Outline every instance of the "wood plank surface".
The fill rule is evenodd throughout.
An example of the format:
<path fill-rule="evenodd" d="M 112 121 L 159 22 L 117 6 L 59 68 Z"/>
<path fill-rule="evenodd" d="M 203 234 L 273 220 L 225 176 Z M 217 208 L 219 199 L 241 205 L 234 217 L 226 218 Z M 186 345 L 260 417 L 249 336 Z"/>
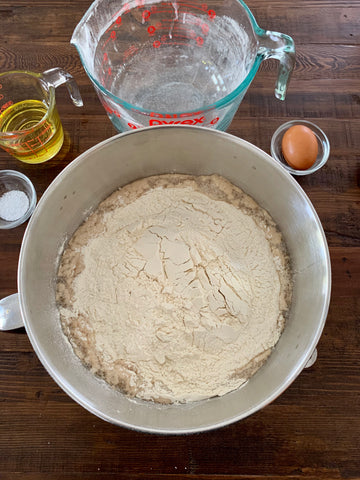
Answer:
<path fill-rule="evenodd" d="M 328 163 L 313 175 L 296 178 L 311 200 L 321 220 L 329 246 L 332 268 L 332 294 L 328 318 L 318 346 L 318 359 L 312 367 L 303 371 L 291 386 L 270 405 L 244 420 L 215 431 L 185 436 L 165 436 L 140 433 L 111 425 L 89 413 L 66 395 L 47 373 L 34 352 L 24 329 L 0 333 L 0 480 L 101 480 L 110 478 L 124 480 L 285 480 L 360 479 L 360 234 L 360 1 L 304 0 L 248 0 L 248 5 L 262 28 L 287 33 L 295 39 L 297 51 L 296 65 L 285 102 L 278 101 L 273 94 L 278 64 L 273 60 L 263 62 L 227 132 L 251 142 L 269 153 L 271 137 L 278 126 L 290 119 L 304 118 L 318 124 L 330 138 L 331 153 Z M 79 84 L 84 103 L 81 109 L 74 107 L 65 88 L 59 87 L 55 94 L 65 133 L 64 146 L 55 158 L 41 165 L 25 165 L 0 150 L 0 169 L 20 170 L 33 181 L 39 199 L 54 178 L 82 152 L 117 133 L 105 113 L 70 41 L 72 31 L 90 4 L 90 0 L 0 0 L 0 72 L 15 69 L 27 69 L 39 72 L 57 66 L 69 71 Z M 17 267 L 21 243 L 26 225 L 10 230 L 0 230 L 0 299 L 17 291 Z"/>

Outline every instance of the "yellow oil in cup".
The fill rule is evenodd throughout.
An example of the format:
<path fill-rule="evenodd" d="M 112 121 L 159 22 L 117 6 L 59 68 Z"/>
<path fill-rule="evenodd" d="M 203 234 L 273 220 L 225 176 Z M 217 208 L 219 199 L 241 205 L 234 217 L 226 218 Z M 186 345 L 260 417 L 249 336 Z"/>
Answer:
<path fill-rule="evenodd" d="M 55 103 L 55 88 L 62 83 L 66 83 L 71 97 L 76 106 L 82 106 L 82 100 L 76 84 L 71 75 L 59 68 L 55 68 L 40 74 L 17 71 L 0 74 L 0 146 L 6 151 L 21 161 L 34 164 L 44 162 L 54 157 L 62 147 L 64 136 L 62 124 Z"/>
<path fill-rule="evenodd" d="M 18 159 L 26 163 L 41 163 L 53 157 L 58 153 L 62 146 L 64 138 L 63 128 L 56 108 L 48 115 L 48 107 L 38 100 L 25 100 L 17 103 L 9 107 L 0 116 L 0 130 L 2 133 L 19 132 L 13 135 L 11 140 L 10 137 L 6 148 L 8 152 Z"/>

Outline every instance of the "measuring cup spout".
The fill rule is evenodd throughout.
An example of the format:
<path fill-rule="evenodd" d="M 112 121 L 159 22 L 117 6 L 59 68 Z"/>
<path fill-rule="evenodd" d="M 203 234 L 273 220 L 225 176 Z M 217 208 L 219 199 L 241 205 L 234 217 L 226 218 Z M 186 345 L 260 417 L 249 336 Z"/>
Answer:
<path fill-rule="evenodd" d="M 83 67 L 92 80 L 96 77 L 93 62 L 95 53 L 104 28 L 110 22 L 114 19 L 115 12 L 123 11 L 130 5 L 128 3 L 109 0 L 95 0 L 90 6 L 74 29 L 70 43 L 75 46 L 80 56 Z M 146 2 L 141 0 L 144 4 Z"/>
<path fill-rule="evenodd" d="M 47 83 L 51 85 L 55 88 L 62 84 L 66 84 L 69 94 L 75 106 L 82 107 L 83 103 L 81 95 L 77 85 L 74 79 L 71 74 L 60 68 L 54 68 L 46 71 L 42 73 L 42 77 Z"/>
<path fill-rule="evenodd" d="M 275 97 L 281 100 L 285 100 L 287 86 L 295 64 L 295 45 L 293 39 L 289 36 L 281 33 L 269 31 L 263 31 L 259 36 L 259 41 L 260 45 L 259 52 L 263 59 L 274 58 L 280 61 L 277 79 L 275 87 Z"/>

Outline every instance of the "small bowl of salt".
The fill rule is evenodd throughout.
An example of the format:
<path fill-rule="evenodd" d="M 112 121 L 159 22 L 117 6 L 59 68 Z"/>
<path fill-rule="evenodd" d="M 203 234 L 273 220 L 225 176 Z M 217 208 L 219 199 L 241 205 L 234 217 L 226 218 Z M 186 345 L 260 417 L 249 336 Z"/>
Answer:
<path fill-rule="evenodd" d="M 19 172 L 11 170 L 2 170 L 0 173 L 0 229 L 10 229 L 18 226 L 25 222 L 31 215 L 36 205 L 37 199 L 35 188 L 31 182 L 26 176 Z"/>

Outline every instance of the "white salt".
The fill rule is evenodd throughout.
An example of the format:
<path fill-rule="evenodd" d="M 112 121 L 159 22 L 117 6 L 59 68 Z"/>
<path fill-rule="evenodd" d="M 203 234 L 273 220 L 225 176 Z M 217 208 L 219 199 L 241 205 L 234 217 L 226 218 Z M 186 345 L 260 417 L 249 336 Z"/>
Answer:
<path fill-rule="evenodd" d="M 0 216 L 3 220 L 8 221 L 16 221 L 25 214 L 29 207 L 29 200 L 27 196 L 24 192 L 16 190 L 12 190 L 5 193 L 0 197 Z"/>

